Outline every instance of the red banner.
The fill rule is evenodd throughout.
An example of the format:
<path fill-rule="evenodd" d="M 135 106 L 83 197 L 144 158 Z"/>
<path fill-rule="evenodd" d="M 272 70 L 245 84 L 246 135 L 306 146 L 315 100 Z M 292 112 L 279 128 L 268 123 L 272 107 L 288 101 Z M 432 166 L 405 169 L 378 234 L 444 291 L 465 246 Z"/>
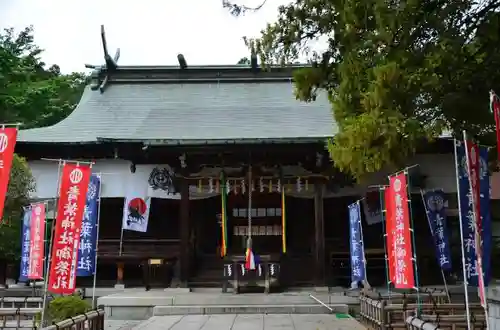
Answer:
<path fill-rule="evenodd" d="M 28 279 L 42 279 L 43 277 L 44 242 L 45 230 L 45 207 L 44 203 L 33 204 L 31 211 L 30 236 L 30 251 L 29 258 Z"/>
<path fill-rule="evenodd" d="M 394 287 L 402 289 L 411 289 L 415 287 L 414 280 L 414 274 L 412 258 L 412 249 L 410 227 L 406 177 L 405 173 L 401 173 L 390 177 L 389 197 L 390 201 L 390 211 L 393 215 L 393 222 L 391 223 L 392 231 L 396 234 L 393 238 L 394 250 L 395 276 Z"/>
<path fill-rule="evenodd" d="M 474 228 L 475 237 L 474 239 L 476 255 L 476 269 L 478 274 L 483 274 L 482 259 L 482 247 L 481 242 L 482 224 L 480 210 L 480 171 L 481 169 L 479 153 L 479 149 L 477 145 L 471 141 L 465 140 L 465 145 L 467 153 L 467 161 L 469 181 L 471 191 L 469 203 L 471 202 L 475 217 L 474 222 L 475 223 Z M 484 280 L 484 276 L 478 276 L 478 280 L 480 301 L 483 306 L 487 303 L 484 295 L 485 291 Z"/>
<path fill-rule="evenodd" d="M 395 275 L 394 252 L 394 228 L 393 224 L 394 222 L 394 214 L 392 211 L 391 195 L 390 189 L 384 189 L 384 199 L 386 214 L 385 212 L 386 229 L 385 227 L 386 233 L 386 245 L 388 262 L 389 272 L 389 279 L 393 284 L 395 281 Z"/>
<path fill-rule="evenodd" d="M 48 290 L 53 293 L 60 294 L 71 294 L 75 291 L 76 281 L 76 271 L 77 267 L 80 232 L 86 200 L 86 195 L 91 174 L 91 168 L 87 165 L 65 164 L 62 171 L 58 205 L 57 206 L 56 226 L 54 235 L 48 286 Z"/>
<path fill-rule="evenodd" d="M 10 172 L 12 163 L 17 136 L 17 128 L 0 128 L 0 223 L 3 223 L 3 213 L 6 194 L 7 192 L 10 175 Z"/>

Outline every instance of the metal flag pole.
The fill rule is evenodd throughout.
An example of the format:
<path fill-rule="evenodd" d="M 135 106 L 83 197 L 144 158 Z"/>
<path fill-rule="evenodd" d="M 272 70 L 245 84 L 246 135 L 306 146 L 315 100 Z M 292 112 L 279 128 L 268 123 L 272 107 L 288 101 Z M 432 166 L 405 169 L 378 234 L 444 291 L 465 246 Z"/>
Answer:
<path fill-rule="evenodd" d="M 248 220 L 248 234 L 247 245 L 247 249 L 252 249 L 252 192 L 253 188 L 252 177 L 252 167 L 253 166 L 249 165 L 248 172 L 248 186 L 249 184 L 248 193 L 248 212 L 247 216 Z"/>
<path fill-rule="evenodd" d="M 382 226 L 384 250 L 385 257 L 386 271 L 386 277 L 387 289 L 390 302 L 391 298 L 391 286 L 390 288 L 391 281 L 389 273 L 389 259 L 387 241 L 388 234 L 386 228 L 386 216 L 385 201 L 384 203 L 385 197 L 385 192 L 386 186 L 378 186 L 379 192 L 380 208 L 380 212 L 382 219 Z"/>
<path fill-rule="evenodd" d="M 424 211 L 425 211 L 428 224 L 431 235 L 433 239 L 433 241 L 436 247 L 437 247 L 437 241 L 433 231 L 431 223 L 428 212 L 427 204 L 424 196 L 425 194 L 423 189 L 420 189 L 420 191 L 422 199 L 424 206 Z M 449 292 L 445 275 L 443 269 L 439 263 L 440 270 L 442 277 L 445 290 L 447 297 L 449 303 L 451 303 L 451 298 Z"/>
<path fill-rule="evenodd" d="M 473 178 L 471 178 L 471 170 L 470 157 L 468 148 L 466 144 L 467 138 L 467 134 L 464 129 L 463 134 L 464 146 L 466 158 L 467 169 L 467 173 L 469 173 L 469 191 L 471 196 L 472 202 L 472 211 L 474 222 L 474 233 L 475 235 L 474 240 L 475 244 L 476 264 L 476 273 L 479 267 L 478 280 L 478 290 L 482 307 L 484 308 L 485 315 L 486 329 L 489 329 L 488 311 L 487 308 L 486 295 L 484 283 L 484 274 L 482 264 L 481 237 L 480 228 L 478 227 L 478 223 L 480 220 L 480 215 L 476 213 L 476 206 L 480 201 L 475 198 L 475 194 L 473 184 Z M 480 184 L 478 180 L 477 185 Z"/>
<path fill-rule="evenodd" d="M 363 231 L 363 227 L 361 217 L 361 207 L 360 203 L 362 199 L 360 199 L 355 203 L 357 203 L 358 213 L 359 214 L 358 219 L 360 233 L 360 237 L 361 243 L 364 272 L 365 277 L 364 282 L 363 284 L 366 289 L 370 289 L 370 287 L 367 276 L 367 264 L 365 252 L 365 248 Z"/>
<path fill-rule="evenodd" d="M 413 249 L 413 258 L 415 273 L 415 288 L 417 292 L 417 303 L 418 307 L 417 312 L 417 316 L 420 316 L 421 312 L 421 303 L 420 290 L 419 285 L 420 285 L 418 268 L 417 255 L 417 249 L 414 228 L 415 228 L 414 223 L 413 210 L 412 206 L 411 185 L 411 181 L 408 170 L 419 165 L 419 164 L 404 168 L 404 174 L 407 179 L 407 193 L 408 199 L 407 203 L 408 203 L 410 222 L 410 227 L 411 225 L 410 231 L 412 239 Z"/>
<path fill-rule="evenodd" d="M 95 249 L 94 254 L 95 252 L 94 271 L 93 277 L 92 298 L 92 309 L 96 308 L 95 294 L 96 288 L 98 257 L 99 233 L 100 222 L 101 204 L 101 199 L 102 183 L 103 185 L 102 178 L 102 173 L 98 173 L 97 175 L 99 179 L 98 200 L 97 212 L 96 227 Z"/>
<path fill-rule="evenodd" d="M 463 232 L 462 215 L 461 209 L 460 188 L 460 180 L 459 161 L 457 151 L 457 145 L 458 141 L 454 138 L 454 151 L 456 172 L 457 190 L 457 196 L 459 215 L 459 219 L 460 237 L 461 245 L 462 263 L 463 277 L 464 293 L 466 309 L 467 329 L 471 330 L 471 322 L 469 305 L 468 288 L 468 284 L 466 266 L 465 251 L 463 237 L 464 230 Z"/>
<path fill-rule="evenodd" d="M 56 221 L 58 210 L 58 202 L 60 195 L 61 173 L 61 165 L 63 165 L 67 162 L 60 159 L 57 160 L 58 164 L 57 179 L 55 200 L 54 217 L 52 221 L 51 228 L 51 232 L 49 240 L 49 247 L 47 253 L 47 259 L 45 275 L 43 289 L 43 297 L 40 328 L 43 328 L 45 319 L 45 315 L 47 302 L 47 297 L 49 274 L 51 261 L 53 242 L 54 244 L 54 236 L 56 225 Z M 51 159 L 50 161 L 55 161 Z"/>

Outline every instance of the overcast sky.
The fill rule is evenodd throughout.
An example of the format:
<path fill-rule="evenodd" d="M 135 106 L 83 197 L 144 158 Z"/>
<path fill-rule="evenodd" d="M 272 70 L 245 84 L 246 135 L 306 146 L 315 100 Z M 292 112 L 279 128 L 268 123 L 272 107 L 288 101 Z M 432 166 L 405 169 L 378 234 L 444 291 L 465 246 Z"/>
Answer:
<path fill-rule="evenodd" d="M 121 50 L 120 65 L 168 65 L 177 64 L 177 53 L 184 53 L 188 65 L 203 64 L 235 64 L 239 59 L 248 55 L 248 51 L 242 40 L 243 36 L 257 36 L 260 30 L 269 22 L 273 22 L 277 16 L 278 5 L 289 3 L 289 0 L 268 0 L 267 4 L 257 13 L 250 13 L 238 18 L 232 17 L 221 5 L 221 0 L 145 0 L 139 1 L 123 0 L 0 0 L 0 27 L 14 27 L 17 31 L 29 25 L 34 25 L 36 43 L 45 50 L 43 60 L 48 64 L 58 64 L 63 72 L 84 71 L 84 63 L 103 64 L 103 53 L 100 38 L 100 25 L 105 24 L 109 52 L 113 55 L 118 46 Z M 241 0 L 238 2 L 250 6 L 258 5 L 261 0 Z"/>

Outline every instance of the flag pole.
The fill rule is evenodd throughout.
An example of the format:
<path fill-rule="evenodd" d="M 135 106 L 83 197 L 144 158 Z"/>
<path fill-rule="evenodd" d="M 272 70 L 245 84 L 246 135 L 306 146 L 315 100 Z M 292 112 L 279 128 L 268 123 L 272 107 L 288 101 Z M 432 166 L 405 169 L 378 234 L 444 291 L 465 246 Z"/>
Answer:
<path fill-rule="evenodd" d="M 388 293 L 389 297 L 389 301 L 391 301 L 391 289 L 390 287 L 391 281 L 389 273 L 389 259 L 387 243 L 387 236 L 388 238 L 386 223 L 386 219 L 385 196 L 385 192 L 386 186 L 378 186 L 379 194 L 380 206 L 382 221 L 383 240 L 385 257 L 386 271 L 386 280 Z"/>
<path fill-rule="evenodd" d="M 45 274 L 43 289 L 43 297 L 41 317 L 40 324 L 40 328 L 44 327 L 45 316 L 47 301 L 47 297 L 49 273 L 51 261 L 52 249 L 54 241 L 54 237 L 56 220 L 58 211 L 58 202 L 60 195 L 61 173 L 61 165 L 64 165 L 66 162 L 61 159 L 57 159 L 58 164 L 57 179 L 55 200 L 54 217 L 52 221 L 51 228 L 51 233 L 49 239 L 49 247 L 47 253 L 46 273 Z"/>
<path fill-rule="evenodd" d="M 359 224 L 362 248 L 362 252 L 364 271 L 364 276 L 365 274 L 364 282 L 363 284 L 366 289 L 370 289 L 370 287 L 367 276 L 367 264 L 365 252 L 365 248 L 363 230 L 362 222 L 361 217 L 361 199 L 356 201 L 357 205 L 358 211 L 359 216 L 358 219 Z"/>
<path fill-rule="evenodd" d="M 455 163 L 456 171 L 457 191 L 457 195 L 459 214 L 459 219 L 460 237 L 461 243 L 462 265 L 463 277 L 464 293 L 466 309 L 467 329 L 471 330 L 471 323 L 469 303 L 468 290 L 468 284 L 466 266 L 465 251 L 463 237 L 464 230 L 463 229 L 461 206 L 460 191 L 460 182 L 459 161 L 457 151 L 457 145 L 458 141 L 454 138 L 454 147 Z"/>
<path fill-rule="evenodd" d="M 96 226 L 95 251 L 94 272 L 93 276 L 92 299 L 92 309 L 96 308 L 96 303 L 95 299 L 97 274 L 98 258 L 99 234 L 100 219 L 101 207 L 101 202 L 102 180 L 102 173 L 98 173 L 99 182 L 98 197 L 97 217 Z"/>
<path fill-rule="evenodd" d="M 467 134 L 464 129 L 463 134 L 467 167 L 467 173 L 469 173 L 469 191 L 471 195 L 472 203 L 472 210 L 474 222 L 474 233 L 475 235 L 474 240 L 475 244 L 476 264 L 476 272 L 478 272 L 478 291 L 480 299 L 481 304 L 484 309 L 485 315 L 486 329 L 489 329 L 488 311 L 487 308 L 486 295 L 484 283 L 484 274 L 482 264 L 482 260 L 481 233 L 478 224 L 480 221 L 480 214 L 477 214 L 476 207 L 480 201 L 475 198 L 475 193 L 473 185 L 473 180 L 471 177 L 471 168 L 469 151 L 467 145 Z M 479 179 L 476 185 L 480 184 Z M 476 188 L 480 189 L 479 187 Z"/>
<path fill-rule="evenodd" d="M 417 256 L 417 249 L 414 228 L 415 228 L 413 218 L 412 198 L 411 191 L 411 181 L 408 170 L 419 165 L 419 164 L 404 168 L 404 174 L 407 179 L 407 185 L 406 190 L 407 188 L 408 202 L 407 200 L 409 210 L 410 224 L 411 228 L 410 229 L 413 247 L 413 259 L 415 271 L 415 283 L 417 294 L 417 302 L 418 306 L 417 311 L 417 316 L 420 316 L 421 312 L 421 302 L 422 304 L 420 293 L 420 287 L 419 289 L 420 283 L 419 278 Z"/>
<path fill-rule="evenodd" d="M 435 245 L 437 248 L 437 241 L 433 231 L 429 217 L 428 211 L 427 204 L 424 197 L 424 193 L 423 189 L 420 189 L 420 194 L 421 192 L 422 199 L 424 206 L 424 210 L 426 213 L 427 220 L 429 228 L 430 231 Z M 448 302 L 451 303 L 451 299 L 448 288 L 445 275 L 442 267 L 439 264 L 440 268 L 440 271 L 442 276 L 443 282 L 445 288 L 445 292 L 447 296 Z"/>

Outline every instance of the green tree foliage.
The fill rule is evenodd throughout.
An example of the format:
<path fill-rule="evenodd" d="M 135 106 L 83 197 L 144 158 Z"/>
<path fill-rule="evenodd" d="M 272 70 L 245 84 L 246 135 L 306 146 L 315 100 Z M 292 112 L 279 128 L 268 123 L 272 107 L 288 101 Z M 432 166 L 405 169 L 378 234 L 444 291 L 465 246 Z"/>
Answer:
<path fill-rule="evenodd" d="M 3 223 L 0 227 L 0 260 L 7 261 L 12 261 L 18 259 L 21 254 L 20 243 L 22 221 L 23 207 L 29 203 L 29 194 L 34 190 L 35 186 L 34 180 L 29 167 L 25 159 L 18 156 L 14 155 L 8 188 L 4 209 Z"/>
<path fill-rule="evenodd" d="M 61 74 L 60 69 L 56 64 L 46 69 L 45 63 L 41 61 L 40 57 L 43 51 L 35 44 L 32 27 L 28 27 L 16 35 L 12 28 L 3 30 L 0 34 L 0 123 L 14 123 L 19 122 L 23 124 L 22 128 L 48 126 L 56 123 L 68 116 L 75 107 L 81 96 L 86 78 L 82 73 Z"/>
<path fill-rule="evenodd" d="M 333 117 L 340 131 L 328 145 L 332 159 L 339 168 L 360 178 L 387 165 L 398 166 L 425 139 L 433 139 L 446 130 L 460 136 L 461 129 L 466 129 L 486 143 L 493 144 L 493 117 L 489 111 L 489 89 L 500 89 L 500 16 L 497 11 L 500 6 L 500 0 L 407 0 L 403 1 L 381 0 L 294 0 L 290 5 L 280 7 L 277 22 L 268 25 L 259 38 L 249 42 L 251 48 L 258 53 L 263 64 L 292 62 L 305 56 L 313 66 L 296 72 L 296 97 L 305 101 L 313 101 L 320 90 L 326 92 L 332 105 Z M 326 40 L 325 50 L 312 52 L 310 47 L 319 37 Z"/>

